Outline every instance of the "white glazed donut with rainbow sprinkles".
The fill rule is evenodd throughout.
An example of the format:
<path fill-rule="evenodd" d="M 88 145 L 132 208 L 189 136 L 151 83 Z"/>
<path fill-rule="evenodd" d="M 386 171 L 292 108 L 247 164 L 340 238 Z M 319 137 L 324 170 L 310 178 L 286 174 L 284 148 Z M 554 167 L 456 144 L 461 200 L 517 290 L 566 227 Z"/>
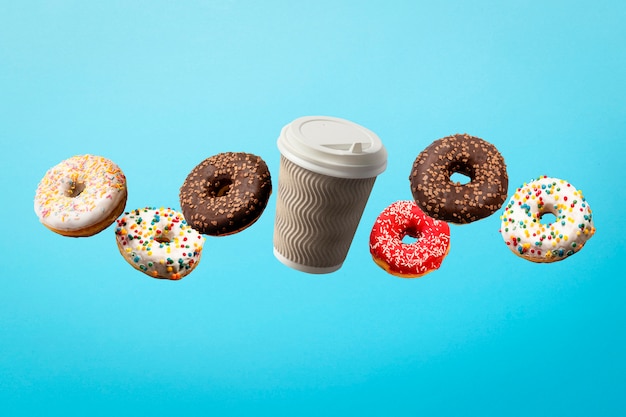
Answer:
<path fill-rule="evenodd" d="M 547 263 L 562 260 L 578 252 L 595 233 L 591 209 L 582 192 L 565 180 L 543 176 L 529 182 L 517 189 L 506 206 L 501 217 L 501 227 L 500 232 L 506 244 L 512 252 L 521 257 L 530 261 Z M 547 213 L 551 213 L 556 217 L 552 223 L 545 224 L 540 221 L 542 216 Z"/>
<path fill-rule="evenodd" d="M 74 156 L 61 162 L 47 171 L 37 188 L 34 201 L 34 209 L 42 224 L 51 230 L 64 236 L 77 237 L 86 237 L 96 234 L 112 224 L 124 210 L 127 198 L 127 189 L 125 176 L 118 165 L 106 158 L 87 154 Z"/>
<path fill-rule="evenodd" d="M 117 226 L 115 230 L 116 239 L 119 251 L 127 262 L 136 269 L 154 278 L 174 280 L 179 280 L 190 273 L 199 263 L 205 238 L 188 225 L 182 214 L 169 208 L 159 208 L 148 207 L 127 212 L 117 220 Z"/>

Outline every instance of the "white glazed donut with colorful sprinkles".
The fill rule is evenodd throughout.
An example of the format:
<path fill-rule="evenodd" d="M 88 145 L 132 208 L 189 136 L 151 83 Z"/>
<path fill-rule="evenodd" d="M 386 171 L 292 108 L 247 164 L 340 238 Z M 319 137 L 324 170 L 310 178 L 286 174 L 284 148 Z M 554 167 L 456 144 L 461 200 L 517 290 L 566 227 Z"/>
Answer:
<path fill-rule="evenodd" d="M 501 227 L 500 231 L 504 240 L 511 251 L 521 257 L 534 262 L 553 262 L 562 260 L 578 252 L 595 233 L 591 209 L 581 191 L 565 180 L 544 176 L 527 183 L 517 189 L 506 206 L 501 217 Z M 542 216 L 548 212 L 555 216 L 553 223 L 545 224 L 540 221 Z"/>
<path fill-rule="evenodd" d="M 118 247 L 120 252 L 130 265 L 151 277 L 172 280 L 178 280 L 189 274 L 199 263 L 205 238 L 188 225 L 182 214 L 169 208 L 159 208 L 148 207 L 124 213 L 117 221 L 115 232 Z"/>
<path fill-rule="evenodd" d="M 100 156 L 88 155 L 77 155 L 63 161 L 47 171 L 37 188 L 34 201 L 34 209 L 40 220 L 48 229 L 65 236 L 78 237 L 91 236 L 101 231 L 113 223 L 124 210 L 127 198 L 126 178 L 120 168 L 110 160 Z"/>

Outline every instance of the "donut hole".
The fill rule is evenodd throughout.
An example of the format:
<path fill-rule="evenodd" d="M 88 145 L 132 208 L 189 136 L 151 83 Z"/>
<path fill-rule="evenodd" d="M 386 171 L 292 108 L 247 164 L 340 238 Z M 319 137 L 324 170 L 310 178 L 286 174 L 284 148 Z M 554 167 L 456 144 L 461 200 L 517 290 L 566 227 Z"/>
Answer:
<path fill-rule="evenodd" d="M 403 244 L 412 244 L 416 242 L 420 239 L 421 235 L 421 233 L 416 230 L 412 228 L 410 228 L 406 230 L 404 235 L 401 240 Z"/>
<path fill-rule="evenodd" d="M 207 191 L 212 198 L 216 198 L 224 196 L 229 193 L 230 190 L 233 183 L 232 179 L 228 177 L 221 177 L 210 183 Z"/>
<path fill-rule="evenodd" d="M 467 184 L 472 181 L 471 180 L 470 176 L 463 172 L 458 171 L 454 171 L 450 176 L 450 181 L 456 185 L 463 185 Z"/>
<path fill-rule="evenodd" d="M 539 221 L 542 225 L 547 226 L 548 226 L 556 221 L 557 219 L 555 214 L 551 212 L 544 212 L 539 215 Z"/>
<path fill-rule="evenodd" d="M 75 198 L 79 196 L 84 190 L 86 187 L 84 183 L 79 181 L 80 182 L 70 181 L 66 190 L 66 195 L 71 198 Z"/>
<path fill-rule="evenodd" d="M 163 244 L 168 245 L 173 242 L 174 242 L 175 238 L 175 234 L 172 230 L 168 229 L 162 230 L 158 229 L 155 234 L 153 238 L 154 241 L 160 243 L 158 244 Z"/>
<path fill-rule="evenodd" d="M 159 235 L 153 239 L 155 241 L 162 244 L 167 244 L 171 242 L 171 239 L 167 236 L 163 235 Z"/>

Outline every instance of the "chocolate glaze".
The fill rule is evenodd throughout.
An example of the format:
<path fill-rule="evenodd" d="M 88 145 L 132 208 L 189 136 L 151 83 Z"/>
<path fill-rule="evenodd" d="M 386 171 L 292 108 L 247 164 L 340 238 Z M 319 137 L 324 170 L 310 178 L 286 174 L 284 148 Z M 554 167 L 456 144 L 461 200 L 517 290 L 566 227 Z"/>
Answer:
<path fill-rule="evenodd" d="M 429 215 L 433 218 L 459 224 L 469 223 L 487 217 L 499 209 L 506 200 L 508 187 L 508 177 L 504 160 L 502 156 L 495 146 L 482 139 L 465 134 L 455 134 L 435 141 L 418 155 L 414 162 L 409 178 L 413 196 L 417 204 Z M 467 176 L 471 179 L 466 185 L 450 180 L 452 173 L 459 173 Z"/>
<path fill-rule="evenodd" d="M 192 227 L 201 233 L 214 236 L 227 235 L 238 232 L 248 227 L 258 219 L 266 207 L 272 189 L 270 173 L 266 164 L 259 156 L 247 153 L 226 152 L 218 154 L 205 159 L 190 172 L 180 189 L 180 196 L 181 209 L 186 220 Z"/>

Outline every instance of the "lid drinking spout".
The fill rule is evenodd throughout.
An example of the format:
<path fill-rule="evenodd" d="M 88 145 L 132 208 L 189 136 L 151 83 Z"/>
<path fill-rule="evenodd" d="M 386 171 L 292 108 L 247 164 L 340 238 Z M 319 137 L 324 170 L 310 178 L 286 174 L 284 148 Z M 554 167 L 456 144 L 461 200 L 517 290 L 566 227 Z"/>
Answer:
<path fill-rule="evenodd" d="M 350 150 L 351 153 L 362 153 L 362 143 L 360 142 L 354 142 L 351 147 Z"/>

